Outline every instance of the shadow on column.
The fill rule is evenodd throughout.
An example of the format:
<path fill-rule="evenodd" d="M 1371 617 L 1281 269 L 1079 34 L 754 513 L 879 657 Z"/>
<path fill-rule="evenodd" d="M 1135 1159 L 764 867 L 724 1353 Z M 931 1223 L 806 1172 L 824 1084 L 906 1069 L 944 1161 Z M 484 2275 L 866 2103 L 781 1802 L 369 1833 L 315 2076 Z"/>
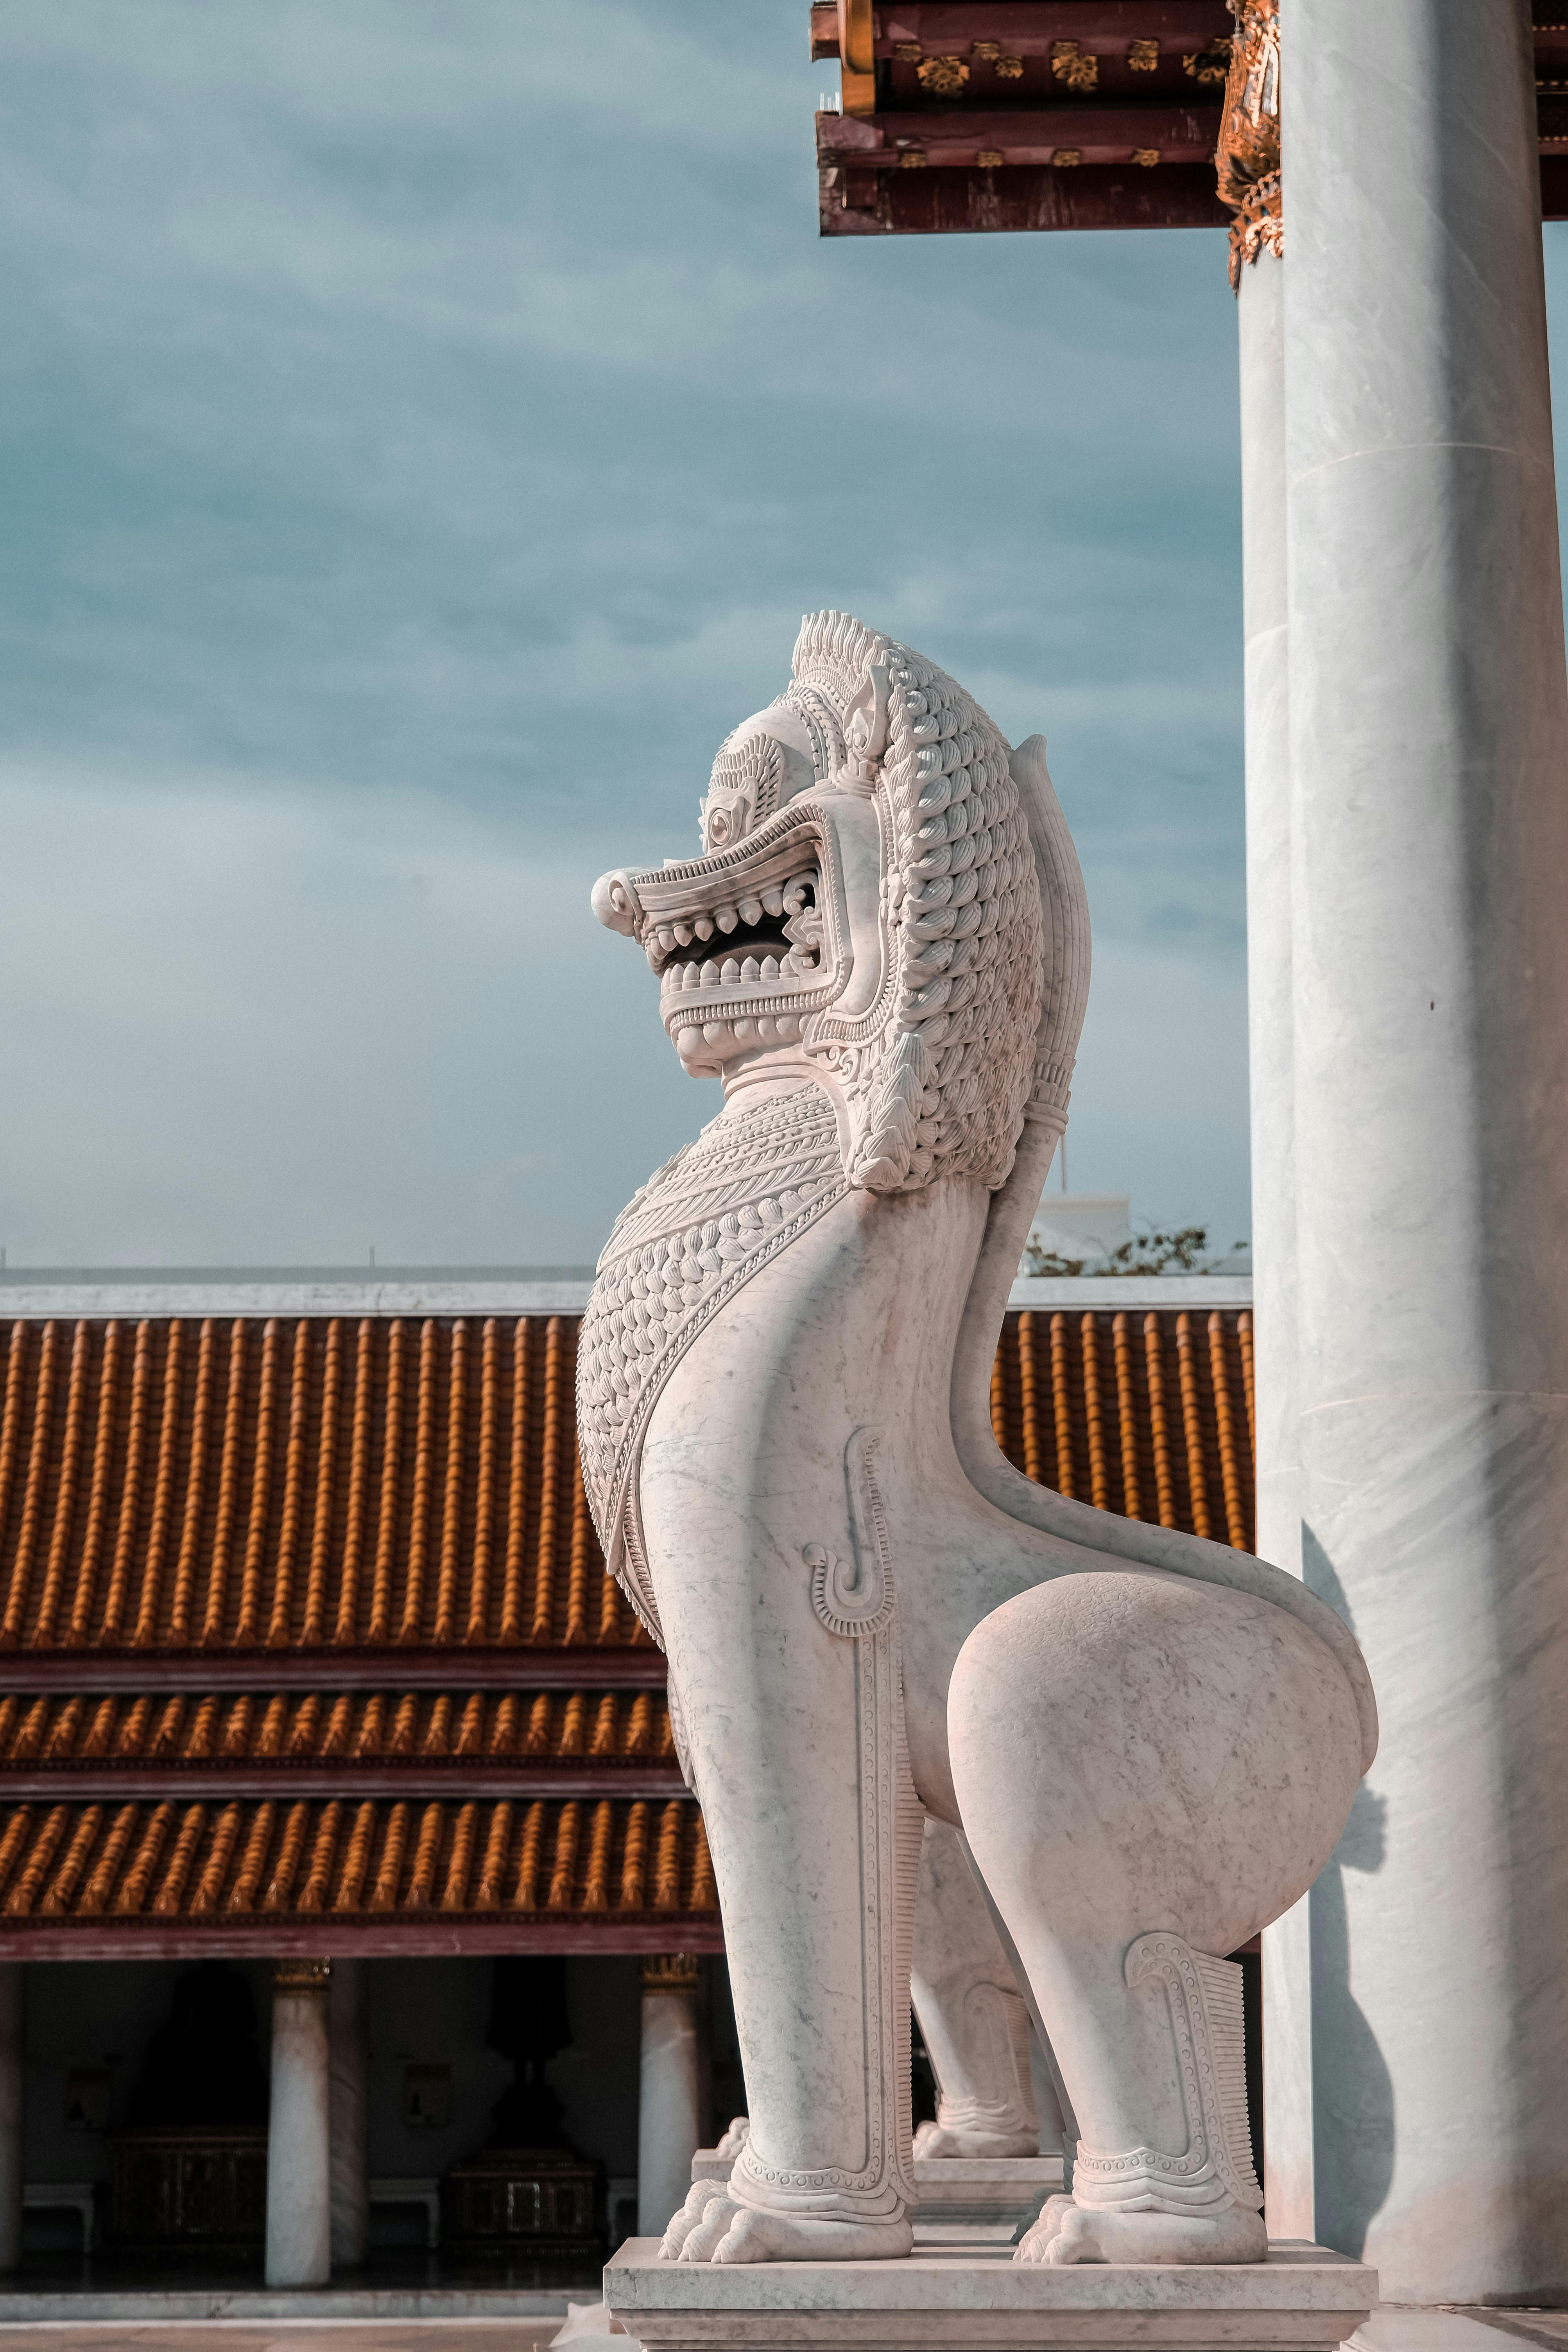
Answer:
<path fill-rule="evenodd" d="M 1349 1914 L 1343 1881 L 1346 1869 L 1376 1874 L 1385 1857 L 1386 1805 L 1363 1781 L 1357 1788 L 1348 1820 L 1331 1857 L 1310 1892 L 1316 2226 L 1320 2242 L 1352 2258 L 1362 2257 L 1372 2221 L 1386 2200 L 1393 2177 L 1395 2125 L 1393 2082 L 1373 2032 L 1352 1992 Z M 1342 1586 L 1319 1538 L 1302 1526 L 1303 1580 L 1355 1632 Z"/>

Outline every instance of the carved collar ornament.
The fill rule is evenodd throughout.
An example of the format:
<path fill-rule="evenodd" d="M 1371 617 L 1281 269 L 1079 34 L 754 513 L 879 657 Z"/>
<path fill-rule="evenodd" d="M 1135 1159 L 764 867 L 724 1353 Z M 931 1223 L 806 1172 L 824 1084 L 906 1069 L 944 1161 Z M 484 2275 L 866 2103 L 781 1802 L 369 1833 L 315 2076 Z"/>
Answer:
<path fill-rule="evenodd" d="M 1280 61 L 1278 0 L 1230 0 L 1238 27 L 1232 44 L 1221 132 L 1215 157 L 1218 195 L 1237 214 L 1230 231 L 1229 275 L 1233 290 L 1239 288 L 1241 270 L 1264 250 L 1282 256 L 1282 193 L 1280 165 L 1279 84 Z"/>
<path fill-rule="evenodd" d="M 846 615 L 826 611 L 803 621 L 785 692 L 725 739 L 701 805 L 704 856 L 603 877 L 593 896 L 601 921 L 637 939 L 659 981 L 664 1024 L 689 1072 L 723 1076 L 729 1101 L 722 1116 L 653 1178 L 619 1219 L 605 1252 L 579 1342 L 579 1416 L 585 1487 L 608 1561 L 657 1638 L 652 1594 L 638 1564 L 635 1469 L 647 1417 L 675 1360 L 736 1287 L 851 1189 L 893 1194 L 963 1175 L 994 1189 L 1006 1180 L 1026 1114 L 1065 1121 L 1068 1069 L 1035 1064 L 1045 943 L 1035 856 L 1005 740 L 979 705 L 932 663 Z"/>

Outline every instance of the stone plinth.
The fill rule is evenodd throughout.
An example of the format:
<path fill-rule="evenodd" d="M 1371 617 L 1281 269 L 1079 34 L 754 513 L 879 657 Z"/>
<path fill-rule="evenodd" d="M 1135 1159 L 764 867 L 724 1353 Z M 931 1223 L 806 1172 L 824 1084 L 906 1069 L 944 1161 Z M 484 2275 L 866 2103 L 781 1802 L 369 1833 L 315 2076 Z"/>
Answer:
<path fill-rule="evenodd" d="M 1015 2158 L 960 2158 L 914 2159 L 914 2176 L 920 2198 L 914 2214 L 917 2241 L 927 2229 L 988 2225 L 1015 2228 L 1032 2217 L 1045 2197 L 1063 2189 L 1063 2159 L 1059 2154 Z"/>
<path fill-rule="evenodd" d="M 731 2347 L 793 2352 L 909 2352 L 911 2347 L 954 2352 L 972 2347 L 1010 2352 L 1201 2352 L 1218 2347 L 1255 2352 L 1332 2352 L 1365 2320 L 1379 2298 L 1375 2272 L 1303 2241 L 1275 2242 L 1265 2263 L 1233 2266 L 1016 2264 L 1006 2254 L 919 2252 L 905 2260 L 842 2263 L 685 2263 L 658 2260 L 655 2241 L 635 2239 L 622 2247 L 604 2272 L 606 2308 L 652 2352 L 728 2352 Z"/>

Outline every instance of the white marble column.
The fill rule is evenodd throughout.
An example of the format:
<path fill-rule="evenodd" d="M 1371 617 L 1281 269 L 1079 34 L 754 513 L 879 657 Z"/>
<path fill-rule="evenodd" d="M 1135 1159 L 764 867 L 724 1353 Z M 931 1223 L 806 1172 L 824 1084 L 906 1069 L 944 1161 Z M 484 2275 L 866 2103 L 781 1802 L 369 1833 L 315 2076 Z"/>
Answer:
<path fill-rule="evenodd" d="M 366 2138 L 366 2094 L 368 2062 L 368 1962 L 339 1958 L 332 1963 L 329 1991 L 331 2231 L 331 2258 L 332 2270 L 357 2268 L 366 2260 L 369 2238 Z"/>
<path fill-rule="evenodd" d="M 24 2011 L 24 1963 L 0 1961 L 0 2273 L 14 2272 L 18 2265 L 21 2247 L 23 2168 Z"/>
<path fill-rule="evenodd" d="M 321 2285 L 330 2281 L 331 2220 L 329 1984 L 331 1964 L 324 1960 L 284 1960 L 274 1963 L 267 2192 L 265 2276 L 268 2286 Z"/>
<path fill-rule="evenodd" d="M 1257 1549 L 1261 1556 L 1298 1576 L 1301 1569 L 1300 1493 L 1286 516 L 1283 260 L 1266 248 L 1241 268 L 1237 290 L 1243 517 L 1247 913 L 1257 1459 Z M 1264 1934 L 1265 2192 L 1271 2235 L 1310 2239 L 1314 2236 L 1309 1909 L 1304 1901 Z"/>
<path fill-rule="evenodd" d="M 1297 1169 L 1304 1574 L 1355 1626 L 1381 1700 L 1383 1749 L 1311 1902 L 1318 2235 L 1375 2263 L 1391 2302 L 1552 2301 L 1568 2283 L 1568 719 L 1548 376 L 1530 10 L 1525 0 L 1290 0 L 1284 147 Z"/>
<path fill-rule="evenodd" d="M 699 1969 L 697 1959 L 684 1956 L 657 1956 L 644 1960 L 642 1971 L 641 2047 L 638 2133 L 638 2234 L 660 2237 L 690 2188 L 691 2159 L 701 2140 L 700 2089 Z"/>

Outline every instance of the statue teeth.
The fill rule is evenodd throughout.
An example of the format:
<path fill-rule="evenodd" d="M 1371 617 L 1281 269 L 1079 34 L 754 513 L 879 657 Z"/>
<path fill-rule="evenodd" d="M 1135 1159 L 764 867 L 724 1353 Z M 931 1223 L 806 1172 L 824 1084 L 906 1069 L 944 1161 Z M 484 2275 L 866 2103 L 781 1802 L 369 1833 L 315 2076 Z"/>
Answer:
<path fill-rule="evenodd" d="M 755 982 L 762 977 L 761 967 L 756 957 L 748 955 L 742 962 L 740 969 L 740 978 L 744 982 Z"/>
<path fill-rule="evenodd" d="M 671 950 L 676 943 L 676 938 L 673 927 L 667 925 L 661 925 L 657 928 L 656 936 L 659 948 L 667 954 Z"/>
<path fill-rule="evenodd" d="M 700 969 L 700 986 L 707 987 L 716 985 L 720 979 L 720 971 L 717 964 L 710 959 L 704 961 Z"/>
<path fill-rule="evenodd" d="M 682 946 L 690 945 L 692 938 L 692 931 L 690 926 L 677 920 L 672 926 L 673 939 Z"/>
<path fill-rule="evenodd" d="M 723 906 L 715 909 L 715 919 L 720 929 L 727 934 L 731 932 L 737 927 L 739 920 L 739 911 L 735 906 Z"/>
<path fill-rule="evenodd" d="M 681 986 L 685 988 L 694 988 L 700 984 L 700 976 L 699 968 L 694 961 L 689 961 L 681 967 Z"/>
<path fill-rule="evenodd" d="M 761 893 L 762 905 L 768 914 L 774 917 L 782 916 L 784 906 L 784 893 L 781 886 L 770 885 L 763 887 Z"/>
<path fill-rule="evenodd" d="M 699 915 L 694 919 L 692 928 L 698 940 L 705 941 L 712 937 L 715 926 L 712 918 L 707 915 Z"/>
<path fill-rule="evenodd" d="M 774 1025 L 777 1036 L 782 1042 L 792 1042 L 799 1038 L 800 1024 L 798 1016 L 788 1013 L 780 1013 L 775 1018 Z"/>
<path fill-rule="evenodd" d="M 739 907 L 739 913 L 742 920 L 751 926 L 760 922 L 763 913 L 763 904 L 759 898 L 753 897 L 741 900 Z"/>
<path fill-rule="evenodd" d="M 761 960 L 760 975 L 763 981 L 774 981 L 780 976 L 780 966 L 778 959 L 771 955 L 766 955 Z"/>
<path fill-rule="evenodd" d="M 732 1024 L 733 1033 L 737 1042 L 751 1043 L 756 1040 L 758 1035 L 758 1024 L 754 1018 L 742 1015 Z"/>
<path fill-rule="evenodd" d="M 740 978 L 740 964 L 735 958 L 727 958 L 721 970 L 720 978 L 722 984 L 727 985 L 737 983 Z"/>

